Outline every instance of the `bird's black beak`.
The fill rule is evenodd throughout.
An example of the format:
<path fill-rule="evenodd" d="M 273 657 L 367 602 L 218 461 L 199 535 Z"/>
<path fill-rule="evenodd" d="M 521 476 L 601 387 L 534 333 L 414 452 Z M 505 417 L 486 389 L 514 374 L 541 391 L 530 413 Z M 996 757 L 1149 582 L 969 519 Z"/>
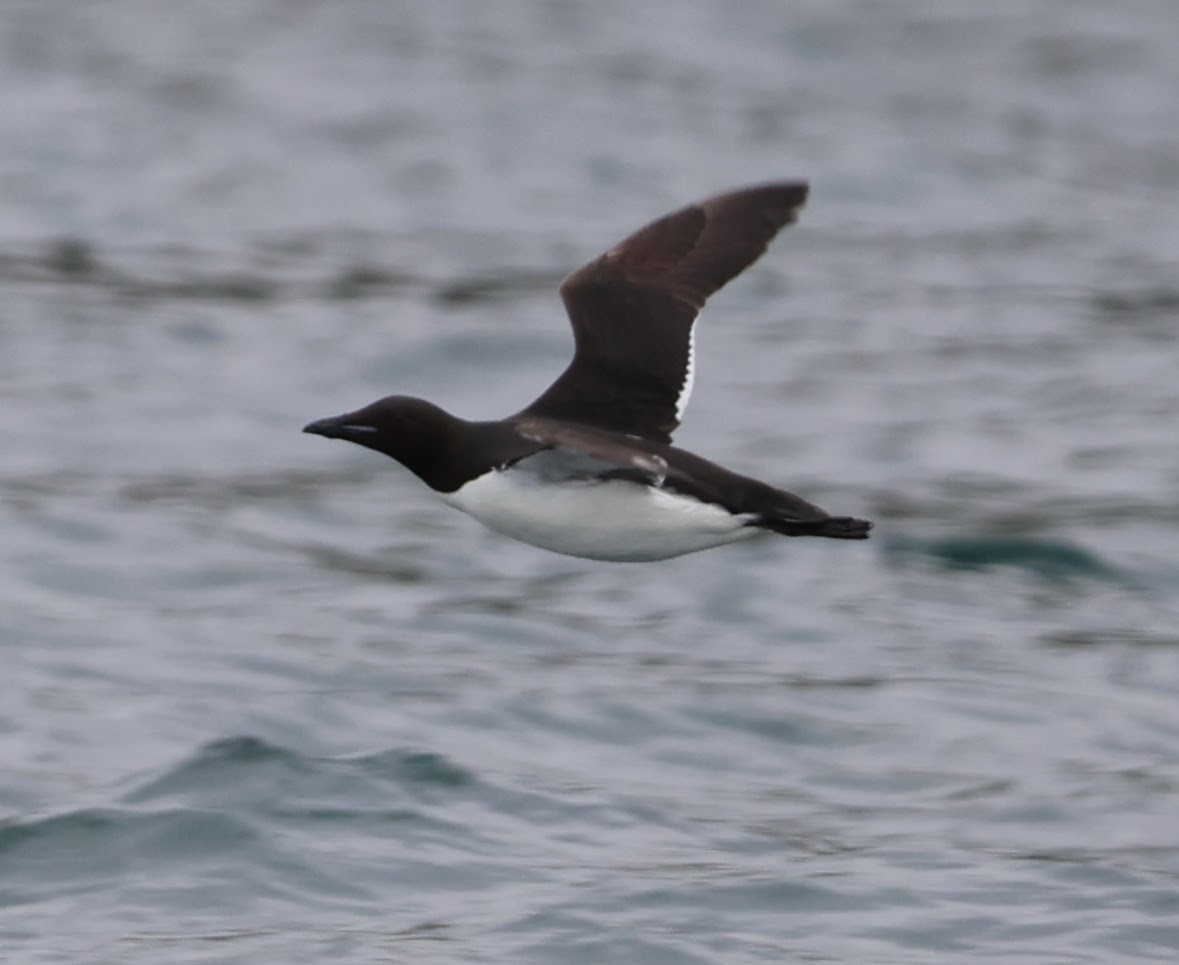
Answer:
<path fill-rule="evenodd" d="M 314 421 L 305 426 L 302 431 L 306 433 L 318 435 L 329 438 L 358 442 L 377 432 L 376 427 L 357 423 L 354 419 L 354 414 L 350 413 L 344 415 L 325 418 Z"/>

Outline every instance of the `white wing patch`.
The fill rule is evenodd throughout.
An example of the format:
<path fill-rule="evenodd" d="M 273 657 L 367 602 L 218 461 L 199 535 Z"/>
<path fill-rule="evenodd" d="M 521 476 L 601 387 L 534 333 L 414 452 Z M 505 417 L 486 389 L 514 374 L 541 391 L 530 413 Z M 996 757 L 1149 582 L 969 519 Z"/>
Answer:
<path fill-rule="evenodd" d="M 695 325 L 696 319 L 693 319 L 689 333 L 686 369 L 682 385 L 675 409 L 677 419 L 681 422 L 693 389 L 695 374 Z"/>

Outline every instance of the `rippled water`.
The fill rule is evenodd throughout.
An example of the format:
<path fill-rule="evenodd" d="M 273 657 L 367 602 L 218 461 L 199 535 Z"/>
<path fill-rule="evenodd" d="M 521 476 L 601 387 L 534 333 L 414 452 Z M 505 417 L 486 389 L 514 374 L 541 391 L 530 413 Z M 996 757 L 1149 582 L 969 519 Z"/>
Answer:
<path fill-rule="evenodd" d="M 1179 950 L 1179 464 L 1176 362 L 1179 153 L 1179 20 L 1171 2 L 670 2 L 298 3 L 256 0 L 171 6 L 120 0 L 94 5 L 5 4 L 0 25 L 0 763 L 0 957 L 12 962 L 1173 962 Z M 467 417 L 498 417 L 536 395 L 565 363 L 571 342 L 554 289 L 562 275 L 652 216 L 722 188 L 784 175 L 814 182 L 803 220 L 703 318 L 697 388 L 681 444 L 878 526 L 867 545 L 766 539 L 660 564 L 626 567 L 557 557 L 499 538 L 445 507 L 388 460 L 299 434 L 302 423 L 391 392 L 425 395 Z"/>

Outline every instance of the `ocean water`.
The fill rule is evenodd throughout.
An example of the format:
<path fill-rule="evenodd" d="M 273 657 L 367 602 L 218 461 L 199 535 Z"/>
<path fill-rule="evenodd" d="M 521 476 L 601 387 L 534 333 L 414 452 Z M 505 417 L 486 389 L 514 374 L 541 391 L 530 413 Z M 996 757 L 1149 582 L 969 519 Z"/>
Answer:
<path fill-rule="evenodd" d="M 279 2 L 45 4 L 15 0 L 0 7 L 0 865 L 0 960 L 16 963 L 378 962 L 633 963 L 1135 963 L 1179 958 L 1179 219 L 1179 14 L 1168 0 L 676 2 Z M 809 177 L 814 191 L 801 220 L 701 318 L 696 390 L 680 444 L 878 526 L 867 544 L 768 538 L 658 564 L 610 565 L 553 556 L 485 532 L 382 457 L 300 434 L 303 423 L 393 393 L 424 395 L 468 418 L 497 418 L 537 395 L 564 365 L 572 343 L 555 288 L 563 275 L 653 216 L 720 189 L 776 177 Z"/>

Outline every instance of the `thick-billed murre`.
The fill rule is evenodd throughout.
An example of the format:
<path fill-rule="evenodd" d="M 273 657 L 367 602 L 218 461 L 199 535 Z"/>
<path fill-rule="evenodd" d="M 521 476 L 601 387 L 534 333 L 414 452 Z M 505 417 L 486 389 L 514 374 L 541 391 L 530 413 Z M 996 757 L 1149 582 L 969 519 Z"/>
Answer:
<path fill-rule="evenodd" d="M 388 455 L 413 472 L 445 501 L 502 534 L 561 554 L 608 561 L 653 561 L 698 551 L 768 531 L 790 536 L 866 539 L 872 523 L 849 516 L 833 516 L 798 496 L 728 470 L 670 444 L 691 393 L 695 371 L 692 327 L 707 298 L 754 262 L 781 228 L 793 222 L 809 191 L 805 182 L 780 182 L 742 189 L 710 198 L 653 221 L 566 278 L 560 289 L 575 336 L 575 356 L 560 377 L 537 399 L 517 414 L 498 421 L 469 422 L 421 399 L 391 395 L 359 410 L 309 423 L 303 431 L 349 441 Z"/>

